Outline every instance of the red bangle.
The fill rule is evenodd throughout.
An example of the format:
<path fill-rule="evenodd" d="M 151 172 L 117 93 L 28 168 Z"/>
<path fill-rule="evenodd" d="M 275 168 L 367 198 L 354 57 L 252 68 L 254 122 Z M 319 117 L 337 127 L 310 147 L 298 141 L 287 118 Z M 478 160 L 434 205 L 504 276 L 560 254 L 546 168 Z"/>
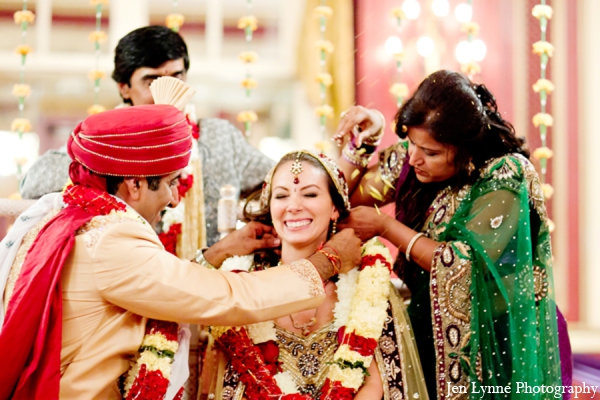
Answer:
<path fill-rule="evenodd" d="M 317 252 L 319 252 L 326 256 L 333 266 L 334 271 L 334 275 L 338 275 L 341 270 L 341 259 L 336 249 L 330 246 L 325 246 L 333 251 L 336 254 L 332 254 L 324 250 L 325 245 L 321 244 L 318 249 Z"/>

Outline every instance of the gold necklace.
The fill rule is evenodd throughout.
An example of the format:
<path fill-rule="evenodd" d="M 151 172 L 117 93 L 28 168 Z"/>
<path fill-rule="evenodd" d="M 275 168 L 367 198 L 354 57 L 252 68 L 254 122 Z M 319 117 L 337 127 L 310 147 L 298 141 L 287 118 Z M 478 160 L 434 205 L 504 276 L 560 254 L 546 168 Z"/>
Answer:
<path fill-rule="evenodd" d="M 317 308 L 314 315 L 307 323 L 303 324 L 297 324 L 293 318 L 291 314 L 289 316 L 293 325 L 294 328 L 301 330 L 303 335 L 307 337 L 310 333 L 310 331 L 308 328 L 316 324 L 317 320 L 316 317 L 318 309 L 319 308 Z"/>

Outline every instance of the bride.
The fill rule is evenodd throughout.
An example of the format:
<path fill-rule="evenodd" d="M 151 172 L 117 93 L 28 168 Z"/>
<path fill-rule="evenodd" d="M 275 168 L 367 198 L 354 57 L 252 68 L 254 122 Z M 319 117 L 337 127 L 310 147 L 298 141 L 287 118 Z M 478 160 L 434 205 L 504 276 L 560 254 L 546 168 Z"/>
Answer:
<path fill-rule="evenodd" d="M 208 398 L 225 399 L 381 399 L 428 398 L 414 340 L 402 300 L 388 280 L 392 262 L 386 247 L 374 239 L 364 244 L 361 266 L 347 274 L 341 275 L 325 283 L 326 300 L 316 309 L 303 311 L 270 322 L 238 328 L 210 327 L 218 357 L 211 370 L 212 382 Z M 340 260 L 334 249 L 321 246 L 335 232 L 337 219 L 345 217 L 350 209 L 347 184 L 343 174 L 331 159 L 305 150 L 286 154 L 267 176 L 260 196 L 260 210 L 248 217 L 273 225 L 282 242 L 280 263 L 288 264 L 320 251 L 335 265 Z M 256 258 L 246 265 L 240 257 L 224 261 L 222 268 L 234 270 L 255 270 L 272 266 Z"/>

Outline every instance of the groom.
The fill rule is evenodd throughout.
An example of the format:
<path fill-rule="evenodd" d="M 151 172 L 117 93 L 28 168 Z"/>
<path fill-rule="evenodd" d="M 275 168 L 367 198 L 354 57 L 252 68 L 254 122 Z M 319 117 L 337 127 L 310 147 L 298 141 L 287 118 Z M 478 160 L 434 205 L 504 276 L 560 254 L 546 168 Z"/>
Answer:
<path fill-rule="evenodd" d="M 254 273 L 238 274 L 210 270 L 176 257 L 164 250 L 149 223 L 169 204 L 176 205 L 179 200 L 177 186 L 181 171 L 188 164 L 193 138 L 185 116 L 173 107 L 165 105 L 146 105 L 111 110 L 87 118 L 74 130 L 67 144 L 68 155 L 74 160 L 68 169 L 73 184 L 66 189 L 63 198 L 66 206 L 54 216 L 50 214 L 32 230 L 32 236 L 25 236 L 11 267 L 10 278 L 4 296 L 8 307 L 0 335 L 0 352 L 6 360 L 0 381 L 0 399 L 97 399 L 121 399 L 117 380 L 129 367 L 130 359 L 139 349 L 148 319 L 228 326 L 243 325 L 276 318 L 302 310 L 317 307 L 324 299 L 323 282 L 333 276 L 334 268 L 324 254 L 318 253 L 290 265 Z M 360 243 L 351 230 L 339 234 L 326 244 L 342 256 L 343 272 L 360 262 Z M 239 243 L 244 231 L 236 231 L 225 239 Z M 14 244 L 3 240 L 2 247 Z"/>

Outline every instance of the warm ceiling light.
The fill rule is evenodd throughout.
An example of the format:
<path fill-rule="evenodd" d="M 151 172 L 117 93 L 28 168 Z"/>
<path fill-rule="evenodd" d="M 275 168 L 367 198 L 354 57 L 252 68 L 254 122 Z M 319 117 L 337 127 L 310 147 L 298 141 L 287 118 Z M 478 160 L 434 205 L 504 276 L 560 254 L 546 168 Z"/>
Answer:
<path fill-rule="evenodd" d="M 459 23 L 466 23 L 470 21 L 471 21 L 472 15 L 472 6 L 466 3 L 461 3 L 456 6 L 455 11 L 455 16 Z"/>
<path fill-rule="evenodd" d="M 402 10 L 403 10 L 405 14 L 407 19 L 413 20 L 417 19 L 420 13 L 421 7 L 418 1 L 416 0 L 405 0 L 402 5 Z"/>
<path fill-rule="evenodd" d="M 427 57 L 433 53 L 435 46 L 434 42 L 430 37 L 426 36 L 421 36 L 417 41 L 416 45 L 418 54 L 422 56 L 423 57 Z"/>
<path fill-rule="evenodd" d="M 433 0 L 431 5 L 433 13 L 437 16 L 440 17 L 444 17 L 448 15 L 450 10 L 450 5 L 448 1 L 449 0 Z"/>
<path fill-rule="evenodd" d="M 403 49 L 403 45 L 402 42 L 400 38 L 396 36 L 391 36 L 386 40 L 385 45 L 385 50 L 386 52 L 390 57 L 396 54 L 397 54 L 401 53 Z"/>

